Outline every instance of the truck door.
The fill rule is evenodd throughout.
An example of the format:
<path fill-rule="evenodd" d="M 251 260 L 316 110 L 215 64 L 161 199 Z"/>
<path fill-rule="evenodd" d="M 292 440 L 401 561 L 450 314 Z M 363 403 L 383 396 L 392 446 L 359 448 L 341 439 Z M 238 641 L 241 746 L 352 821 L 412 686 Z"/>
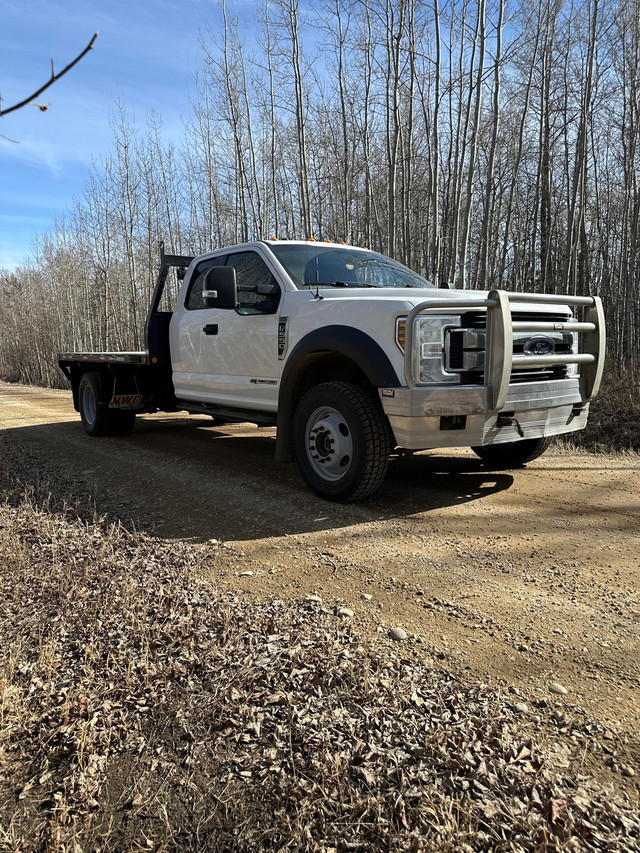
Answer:
<path fill-rule="evenodd" d="M 177 397 L 234 407 L 276 411 L 279 380 L 279 369 L 277 351 L 278 310 L 282 294 L 281 287 L 264 259 L 255 250 L 243 250 L 214 258 L 218 263 L 235 267 L 238 293 L 237 309 L 206 308 L 201 304 L 204 273 L 212 266 L 211 259 L 196 267 L 185 303 L 186 310 L 181 318 L 175 318 L 180 329 L 180 360 L 185 368 L 185 347 L 190 349 L 186 362 L 199 363 L 199 375 L 182 373 L 188 396 L 181 394 L 174 360 L 174 381 Z"/>
<path fill-rule="evenodd" d="M 184 296 L 180 295 L 180 299 L 174 310 L 170 326 L 170 339 L 171 359 L 175 392 L 178 398 L 194 401 L 204 401 L 205 385 L 204 344 L 205 337 L 204 330 L 209 312 L 204 306 L 202 295 L 204 274 L 212 267 L 224 264 L 225 255 L 200 261 L 190 278 L 188 288 Z"/>
<path fill-rule="evenodd" d="M 232 406 L 248 406 L 273 411 L 277 410 L 278 384 L 278 349 L 277 345 L 278 309 L 281 297 L 281 288 L 266 262 L 256 251 L 247 250 L 228 254 L 225 265 L 235 267 L 238 296 L 237 310 L 209 309 L 208 323 L 217 325 L 217 332 L 207 335 L 204 344 L 205 382 L 210 399 Z"/>

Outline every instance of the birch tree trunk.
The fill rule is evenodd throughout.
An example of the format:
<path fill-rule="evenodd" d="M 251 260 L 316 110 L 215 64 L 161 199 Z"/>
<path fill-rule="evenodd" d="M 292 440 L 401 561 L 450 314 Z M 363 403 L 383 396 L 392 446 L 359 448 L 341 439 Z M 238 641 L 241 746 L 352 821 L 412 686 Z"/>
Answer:
<path fill-rule="evenodd" d="M 489 260 L 489 247 L 492 236 L 494 197 L 493 181 L 496 152 L 500 122 L 500 71 L 502 59 L 502 35 L 505 0 L 499 0 L 498 9 L 498 19 L 496 27 L 496 43 L 493 76 L 493 103 L 492 132 L 485 178 L 485 188 L 484 211 L 480 243 L 480 257 L 477 286 L 481 290 L 487 289 L 487 272 Z"/>
<path fill-rule="evenodd" d="M 478 137 L 482 104 L 484 65 L 486 46 L 486 5 L 485 0 L 479 0 L 477 7 L 477 16 L 474 37 L 474 55 L 477 47 L 478 56 L 476 74 L 473 120 L 471 124 L 470 137 L 469 157 L 467 168 L 466 195 L 458 264 L 459 272 L 459 284 L 462 290 L 470 287 L 467 278 L 467 255 L 470 229 L 478 145 Z"/>

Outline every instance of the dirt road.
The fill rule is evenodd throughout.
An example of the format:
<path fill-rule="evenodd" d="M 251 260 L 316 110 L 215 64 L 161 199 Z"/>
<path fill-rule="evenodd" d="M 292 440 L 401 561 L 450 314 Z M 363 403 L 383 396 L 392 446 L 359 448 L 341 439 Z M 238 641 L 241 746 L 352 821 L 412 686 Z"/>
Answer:
<path fill-rule="evenodd" d="M 435 664 L 505 688 L 528 703 L 557 707 L 559 721 L 583 714 L 625 739 L 629 782 L 640 777 L 640 460 L 639 456 L 601 456 L 552 451 L 524 469 L 496 473 L 486 470 L 469 450 L 394 459 L 381 493 L 365 504 L 341 506 L 323 502 L 307 490 L 294 467 L 278 465 L 273 458 L 274 432 L 247 425 L 216 428 L 207 417 L 159 416 L 139 417 L 134 433 L 126 438 L 87 438 L 72 407 L 70 393 L 0 384 L 0 448 L 22 446 L 45 475 L 70 474 L 89 485 L 101 510 L 151 523 L 159 537 L 188 540 L 210 552 L 212 572 L 221 585 L 243 589 L 251 596 L 264 599 L 314 594 L 352 609 L 355 629 L 384 645 L 389 629 L 398 625 L 408 631 L 407 654 L 431 658 Z"/>

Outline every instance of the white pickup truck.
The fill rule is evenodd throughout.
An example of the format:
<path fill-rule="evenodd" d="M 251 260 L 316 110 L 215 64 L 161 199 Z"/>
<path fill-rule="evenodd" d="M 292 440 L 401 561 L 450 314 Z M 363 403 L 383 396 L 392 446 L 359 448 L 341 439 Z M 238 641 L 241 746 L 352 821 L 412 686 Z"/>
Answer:
<path fill-rule="evenodd" d="M 60 353 L 59 364 L 72 385 L 74 403 L 89 436 L 123 434 L 132 431 L 137 413 L 177 411 L 211 415 L 218 422 L 248 422 L 277 427 L 276 459 L 296 462 L 304 481 L 322 498 L 349 502 L 373 495 L 383 481 L 392 453 L 468 445 L 491 467 L 515 467 L 542 454 L 553 436 L 585 428 L 589 405 L 601 382 L 605 345 L 603 310 L 598 297 L 441 290 L 399 263 L 375 252 L 338 243 L 276 240 L 232 246 L 195 257 L 164 255 L 145 328 L 147 350 L 138 353 Z M 172 311 L 160 309 L 169 291 L 168 272 L 178 270 Z"/>

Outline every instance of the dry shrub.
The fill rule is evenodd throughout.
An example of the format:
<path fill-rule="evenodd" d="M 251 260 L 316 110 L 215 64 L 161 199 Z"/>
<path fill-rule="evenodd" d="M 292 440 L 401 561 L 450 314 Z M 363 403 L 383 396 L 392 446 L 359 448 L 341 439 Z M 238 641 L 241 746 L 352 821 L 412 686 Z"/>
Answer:
<path fill-rule="evenodd" d="M 588 450 L 599 452 L 640 451 L 640 367 L 633 370 L 627 370 L 616 366 L 608 365 L 598 397 L 591 403 L 588 425 L 584 432 L 571 434 L 570 439 L 572 445 Z"/>

